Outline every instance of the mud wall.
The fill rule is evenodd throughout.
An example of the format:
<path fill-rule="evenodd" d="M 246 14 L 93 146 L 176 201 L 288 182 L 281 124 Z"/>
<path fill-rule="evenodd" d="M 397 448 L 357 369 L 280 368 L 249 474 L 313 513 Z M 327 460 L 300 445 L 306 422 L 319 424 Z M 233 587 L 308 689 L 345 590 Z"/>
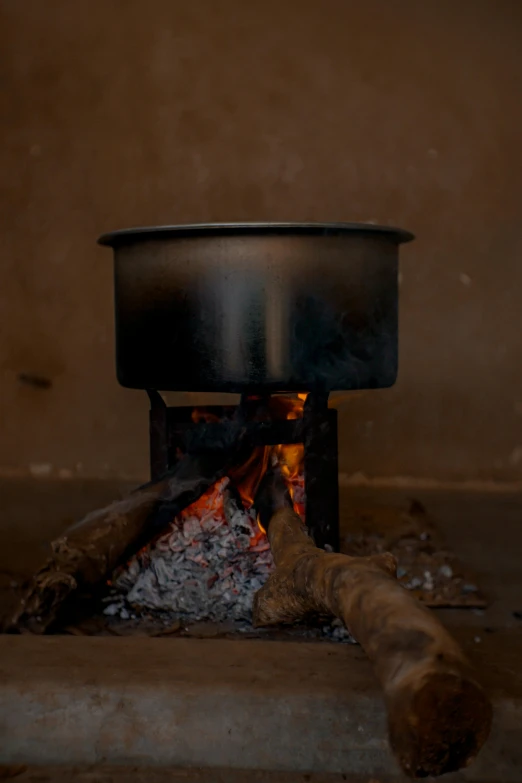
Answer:
<path fill-rule="evenodd" d="M 119 388 L 114 375 L 111 260 L 109 251 L 97 247 L 94 240 L 103 231 L 136 224 L 230 220 L 371 220 L 408 227 L 419 238 L 402 253 L 400 379 L 394 390 L 358 396 L 341 405 L 341 469 L 344 474 L 490 480 L 522 480 L 521 250 L 522 4 L 505 0 L 374 0 L 280 1 L 200 0 L 192 4 L 169 0 L 134 0 L 4 0 L 0 5 L 0 249 L 2 266 L 0 356 L 0 471 L 99 476 L 147 474 L 147 406 L 144 394 Z"/>

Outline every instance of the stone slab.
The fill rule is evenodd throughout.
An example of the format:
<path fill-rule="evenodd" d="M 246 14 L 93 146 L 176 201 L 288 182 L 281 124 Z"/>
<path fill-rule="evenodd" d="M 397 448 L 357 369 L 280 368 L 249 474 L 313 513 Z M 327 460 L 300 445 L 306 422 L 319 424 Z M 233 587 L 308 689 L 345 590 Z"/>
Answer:
<path fill-rule="evenodd" d="M 222 768 L 340 774 L 401 779 L 387 745 L 385 711 L 381 693 L 360 647 L 333 644 L 185 639 L 0 636 L 0 763 L 38 765 L 130 765 L 140 767 Z M 495 705 L 495 728 L 486 748 L 462 779 L 482 781 L 521 781 L 522 777 L 522 682 L 519 676 L 510 677 L 510 668 L 522 660 L 522 635 L 510 636 L 503 652 L 488 664 L 487 643 L 481 646 L 481 673 Z"/>

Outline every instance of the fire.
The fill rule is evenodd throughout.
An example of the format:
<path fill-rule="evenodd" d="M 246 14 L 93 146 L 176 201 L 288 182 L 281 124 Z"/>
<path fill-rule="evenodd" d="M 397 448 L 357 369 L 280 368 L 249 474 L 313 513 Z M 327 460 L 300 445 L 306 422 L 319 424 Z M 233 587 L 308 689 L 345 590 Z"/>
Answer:
<path fill-rule="evenodd" d="M 240 466 L 230 471 L 229 476 L 240 495 L 246 509 L 253 505 L 255 496 L 261 480 L 269 465 L 279 464 L 283 475 L 286 479 L 296 512 L 304 518 L 305 507 L 304 500 L 304 448 L 302 444 L 280 444 L 275 446 L 259 447 L 255 448 L 247 462 Z M 272 397 L 269 401 L 269 410 L 274 419 L 297 419 L 303 416 L 304 404 L 307 394 L 298 394 L 297 398 L 285 397 Z M 206 421 L 204 410 L 197 409 L 197 418 L 192 419 L 199 421 Z M 266 534 L 258 520 L 258 525 L 262 535 Z"/>
<path fill-rule="evenodd" d="M 296 513 L 304 520 L 305 510 L 304 483 L 304 444 L 280 444 L 272 448 L 272 461 L 280 466 L 281 472 L 287 483 Z M 289 405 L 286 417 L 288 419 L 297 419 L 303 416 L 304 405 L 307 393 L 297 394 L 297 400 L 293 399 L 288 400 Z"/>
<path fill-rule="evenodd" d="M 248 509 L 253 506 L 256 493 L 262 478 L 269 465 L 278 464 L 285 479 L 296 511 L 304 520 L 305 508 L 304 485 L 304 448 L 302 444 L 281 444 L 274 446 L 261 446 L 254 449 L 247 462 L 231 470 L 225 486 L 230 482 L 240 495 L 244 507 Z M 224 518 L 223 505 L 223 480 L 215 485 L 198 500 L 182 513 L 182 517 L 195 514 L 202 518 L 211 516 Z M 304 404 L 307 395 L 303 393 L 294 398 L 281 396 L 271 397 L 268 404 L 271 416 L 276 419 L 296 419 L 303 416 Z M 191 419 L 195 422 L 219 422 L 218 417 L 202 408 L 194 408 Z M 251 540 L 251 546 L 257 546 L 266 534 L 258 519 L 259 532 Z"/>
<path fill-rule="evenodd" d="M 288 487 L 294 506 L 295 511 L 304 519 L 305 510 L 304 493 L 304 444 L 280 444 L 275 446 L 263 447 L 256 449 L 245 471 L 245 480 L 241 481 L 237 475 L 230 475 L 236 482 L 243 501 L 247 507 L 251 506 L 261 479 L 269 465 L 279 465 Z M 270 413 L 275 418 L 297 419 L 303 417 L 304 403 L 308 394 L 297 394 L 297 399 L 289 397 L 272 397 L 269 402 Z M 266 532 L 258 520 L 258 526 L 262 534 L 266 536 Z"/>
<path fill-rule="evenodd" d="M 247 462 L 231 471 L 229 477 L 241 497 L 244 507 L 248 509 L 253 505 L 255 496 L 261 480 L 269 465 L 278 464 L 286 481 L 296 511 L 304 520 L 305 510 L 304 483 L 304 448 L 302 444 L 280 444 L 275 446 L 259 447 L 255 448 Z M 296 419 L 302 417 L 307 394 L 300 393 L 295 397 L 276 396 L 270 398 L 268 405 L 271 416 L 275 419 Z M 193 422 L 215 422 L 219 420 L 216 416 L 202 408 L 195 408 L 192 414 Z M 207 493 L 190 508 L 193 509 L 205 505 L 208 512 L 209 493 Z M 267 534 L 258 521 L 260 538 Z M 215 494 L 210 493 L 218 501 L 219 493 Z"/>
<path fill-rule="evenodd" d="M 251 509 L 261 480 L 269 465 L 278 464 L 286 481 L 296 512 L 304 519 L 305 510 L 304 465 L 304 448 L 302 444 L 280 444 L 273 446 L 261 446 L 254 449 L 246 462 L 230 471 L 229 475 L 219 480 L 196 501 L 181 512 L 177 518 L 178 524 L 187 529 L 190 543 L 192 533 L 190 529 L 190 520 L 196 517 L 199 522 L 197 530 L 206 529 L 212 530 L 217 526 L 227 524 L 225 510 L 225 491 L 236 492 L 240 496 L 244 509 Z M 272 397 L 269 401 L 269 413 L 275 419 L 296 419 L 302 417 L 307 394 L 299 394 L 297 398 L 283 397 Z M 265 530 L 257 518 L 257 531 L 250 538 L 250 549 L 259 552 L 269 548 Z M 218 423 L 220 418 L 203 408 L 194 408 L 191 419 L 196 423 Z M 149 545 L 145 545 L 137 554 L 136 559 L 147 559 L 149 555 Z M 160 549 L 166 543 L 162 537 L 155 544 Z"/>
<path fill-rule="evenodd" d="M 229 475 L 237 488 L 245 507 L 250 508 L 253 504 L 256 493 L 262 478 L 268 467 L 270 454 L 270 447 L 259 446 L 255 448 L 247 462 L 231 470 Z"/>

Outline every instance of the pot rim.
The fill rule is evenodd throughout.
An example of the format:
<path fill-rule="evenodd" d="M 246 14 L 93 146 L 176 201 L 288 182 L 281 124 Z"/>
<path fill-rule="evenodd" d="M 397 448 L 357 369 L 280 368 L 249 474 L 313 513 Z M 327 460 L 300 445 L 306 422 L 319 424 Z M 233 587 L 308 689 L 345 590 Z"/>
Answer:
<path fill-rule="evenodd" d="M 147 240 L 209 236 L 290 235 L 321 235 L 328 236 L 355 233 L 388 235 L 398 244 L 410 242 L 416 237 L 411 232 L 395 227 L 369 223 L 319 222 L 227 222 L 223 223 L 212 223 L 148 226 L 137 227 L 122 229 L 102 234 L 97 240 L 98 244 L 115 248 L 127 244 Z"/>

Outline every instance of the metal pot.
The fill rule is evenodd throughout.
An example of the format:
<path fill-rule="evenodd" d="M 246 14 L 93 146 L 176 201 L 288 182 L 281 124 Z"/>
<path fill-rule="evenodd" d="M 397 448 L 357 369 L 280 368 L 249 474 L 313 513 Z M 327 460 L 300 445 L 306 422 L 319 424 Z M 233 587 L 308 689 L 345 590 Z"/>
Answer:
<path fill-rule="evenodd" d="M 179 391 L 222 392 L 328 391 L 388 387 L 396 381 L 397 367 L 398 244 L 411 240 L 413 235 L 400 229 L 363 224 L 250 223 L 171 226 L 130 229 L 103 235 L 98 242 L 114 249 L 117 374 L 119 382 L 126 387 Z"/>

